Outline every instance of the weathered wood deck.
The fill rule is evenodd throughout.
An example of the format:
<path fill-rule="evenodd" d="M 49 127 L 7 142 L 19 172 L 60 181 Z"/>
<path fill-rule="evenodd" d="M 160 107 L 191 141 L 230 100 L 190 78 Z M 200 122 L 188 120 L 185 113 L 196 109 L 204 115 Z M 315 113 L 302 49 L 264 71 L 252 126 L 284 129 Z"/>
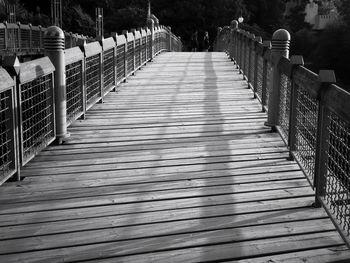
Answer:
<path fill-rule="evenodd" d="M 168 53 L 158 57 L 114 93 L 109 94 L 104 103 L 94 106 L 83 121 L 76 122 L 70 129 L 71 137 L 67 145 L 50 147 L 31 162 L 21 174 L 26 177 L 22 183 L 8 183 L 0 188 L 0 262 L 152 262 L 219 262 L 241 260 L 245 262 L 327 262 L 350 258 L 350 254 L 323 209 L 312 208 L 313 192 L 296 163 L 287 160 L 288 153 L 280 137 L 265 127 L 266 114 L 261 112 L 261 108 L 231 62 L 221 53 Z"/>

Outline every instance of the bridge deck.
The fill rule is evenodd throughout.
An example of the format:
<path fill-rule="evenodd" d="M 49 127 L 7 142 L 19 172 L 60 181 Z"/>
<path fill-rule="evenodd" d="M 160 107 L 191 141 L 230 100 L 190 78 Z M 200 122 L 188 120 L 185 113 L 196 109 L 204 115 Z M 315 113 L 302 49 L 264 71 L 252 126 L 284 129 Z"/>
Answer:
<path fill-rule="evenodd" d="M 266 116 L 241 77 L 223 53 L 169 53 L 163 54 L 105 99 L 105 103 L 94 106 L 83 121 L 78 121 L 70 128 L 71 138 L 65 145 L 49 147 L 30 163 L 22 173 L 26 178 L 22 183 L 8 183 L 0 188 L 0 262 L 74 262 L 91 260 L 97 262 L 189 262 L 242 260 L 242 262 L 325 262 L 338 259 L 350 258 L 350 254 L 323 209 L 312 208 L 313 192 L 296 163 L 286 160 L 288 153 L 279 136 L 263 126 Z"/>

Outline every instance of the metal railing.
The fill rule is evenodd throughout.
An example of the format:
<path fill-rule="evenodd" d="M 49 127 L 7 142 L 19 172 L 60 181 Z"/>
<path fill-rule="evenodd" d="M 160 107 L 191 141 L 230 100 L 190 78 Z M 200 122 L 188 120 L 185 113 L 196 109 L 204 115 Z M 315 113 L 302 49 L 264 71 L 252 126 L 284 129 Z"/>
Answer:
<path fill-rule="evenodd" d="M 17 141 L 15 140 L 16 136 L 15 121 L 15 111 L 16 107 L 15 100 L 16 96 L 15 83 L 9 75 L 4 69 L 0 67 L 0 183 L 4 182 L 10 177 L 14 175 L 17 171 L 17 157 L 16 159 L 17 151 Z"/>
<path fill-rule="evenodd" d="M 288 147 L 290 152 L 290 157 L 297 161 L 311 185 L 315 191 L 315 205 L 318 207 L 322 205 L 330 216 L 346 242 L 350 247 L 350 103 L 350 94 L 335 84 L 334 71 L 320 71 L 319 75 L 303 67 L 303 58 L 299 56 L 293 56 L 289 59 L 288 49 L 289 45 L 288 32 L 281 30 L 275 32 L 272 41 L 272 47 L 270 40 L 262 43 L 261 39 L 243 30 L 238 29 L 238 23 L 233 20 L 230 30 L 226 29 L 219 30 L 216 42 L 216 50 L 225 51 L 246 79 L 255 96 L 262 104 L 262 111 L 268 111 L 268 120 L 267 125 L 278 131 Z"/>
<path fill-rule="evenodd" d="M 18 89 L 19 97 L 18 105 L 19 117 L 19 132 L 21 135 L 20 142 L 21 164 L 24 165 L 30 161 L 35 155 L 43 149 L 55 139 L 54 101 L 53 88 L 53 77 L 54 67 L 48 58 L 44 57 L 35 61 L 35 63 L 27 62 L 21 64 Z"/>
<path fill-rule="evenodd" d="M 39 26 L 33 26 L 30 24 L 26 25 L 18 23 L 9 23 L 5 22 L 0 24 L 0 53 L 3 55 L 15 54 L 20 55 L 25 55 L 44 54 L 44 33 L 46 28 Z M 76 47 L 81 41 L 94 42 L 92 41 L 96 41 L 91 37 L 70 33 L 72 32 L 65 32 L 65 44 L 66 48 Z"/>
<path fill-rule="evenodd" d="M 61 104 L 60 98 L 54 95 L 54 91 L 63 87 L 55 87 L 54 75 L 58 72 L 55 68 L 55 61 L 45 57 L 20 64 L 12 55 L 10 60 L 4 61 L 4 68 L 0 67 L 0 184 L 16 174 L 19 180 L 21 168 L 52 142 L 58 139 L 57 124 L 57 112 L 54 105 Z M 117 85 L 126 80 L 129 75 L 133 74 L 161 51 L 179 51 L 181 47 L 179 39 L 163 27 L 164 37 L 173 42 L 172 49 L 161 48 L 152 56 L 147 52 L 156 46 L 155 37 L 148 28 L 126 35 L 115 35 L 109 38 L 89 43 L 85 40 L 77 43 L 81 46 L 62 50 L 64 61 L 63 73 L 65 73 L 65 97 L 66 107 L 65 112 L 66 126 L 71 125 L 75 120 L 84 116 L 87 110 L 100 100 L 101 102 L 106 94 L 116 88 Z M 44 43 L 50 45 L 51 51 L 54 46 L 54 39 Z M 61 41 L 63 49 L 63 37 Z M 134 45 L 138 39 L 139 43 Z"/>

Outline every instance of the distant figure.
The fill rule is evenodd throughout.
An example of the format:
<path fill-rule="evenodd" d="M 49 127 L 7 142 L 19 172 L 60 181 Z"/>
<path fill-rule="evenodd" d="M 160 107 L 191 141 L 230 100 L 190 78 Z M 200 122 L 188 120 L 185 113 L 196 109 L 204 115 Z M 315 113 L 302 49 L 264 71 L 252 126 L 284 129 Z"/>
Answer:
<path fill-rule="evenodd" d="M 198 32 L 196 31 L 191 37 L 191 44 L 192 52 L 197 52 L 198 46 Z"/>
<path fill-rule="evenodd" d="M 208 52 L 209 48 L 210 48 L 209 35 L 207 31 L 204 34 L 203 40 L 202 44 L 203 52 Z"/>

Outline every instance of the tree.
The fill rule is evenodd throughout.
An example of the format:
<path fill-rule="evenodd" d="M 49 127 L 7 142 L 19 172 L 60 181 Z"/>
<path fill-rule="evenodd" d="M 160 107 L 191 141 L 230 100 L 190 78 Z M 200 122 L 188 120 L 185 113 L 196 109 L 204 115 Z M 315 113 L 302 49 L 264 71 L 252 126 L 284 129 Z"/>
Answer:
<path fill-rule="evenodd" d="M 348 27 L 350 28 L 350 1 L 348 0 L 339 0 L 335 2 L 338 10 L 341 15 L 343 20 Z"/>

